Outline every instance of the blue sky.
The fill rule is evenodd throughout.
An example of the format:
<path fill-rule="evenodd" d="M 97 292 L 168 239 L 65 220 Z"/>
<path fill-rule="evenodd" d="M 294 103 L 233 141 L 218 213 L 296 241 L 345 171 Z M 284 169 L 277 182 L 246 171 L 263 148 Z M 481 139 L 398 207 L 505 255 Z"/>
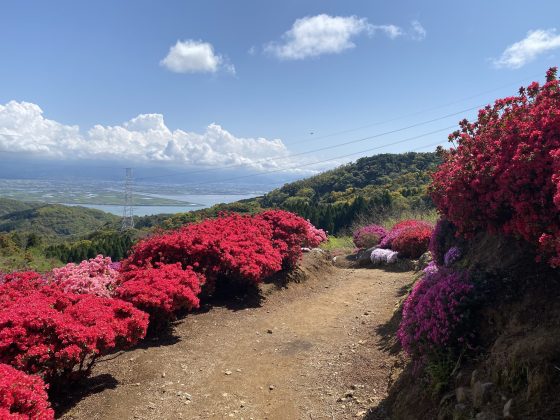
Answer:
<path fill-rule="evenodd" d="M 290 155 L 374 135 L 460 111 L 515 93 L 518 86 L 543 77 L 547 68 L 558 63 L 560 48 L 560 3 L 553 1 L 514 2 L 508 1 L 400 1 L 384 2 L 362 1 L 142 1 L 50 2 L 21 0 L 0 3 L 0 154 L 43 156 L 50 159 L 111 160 L 125 155 L 134 161 L 178 168 L 238 165 L 265 170 L 275 170 L 371 148 L 451 126 L 464 116 L 475 116 L 473 111 L 370 140 L 283 160 L 262 163 L 264 158 Z M 445 131 L 381 149 L 377 152 L 400 152 L 447 140 Z M 356 159 L 343 157 L 333 163 Z M 388 124 L 372 125 L 397 118 Z M 320 169 L 330 164 L 308 168 Z"/>

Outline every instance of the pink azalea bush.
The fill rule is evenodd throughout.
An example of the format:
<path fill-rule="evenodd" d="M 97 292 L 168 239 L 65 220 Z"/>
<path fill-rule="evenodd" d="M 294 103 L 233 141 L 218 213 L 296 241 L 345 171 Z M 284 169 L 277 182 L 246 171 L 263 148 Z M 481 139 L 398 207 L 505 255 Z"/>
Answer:
<path fill-rule="evenodd" d="M 112 297 L 118 283 L 119 273 L 117 269 L 113 268 L 113 264 L 110 257 L 104 257 L 99 254 L 96 258 L 85 260 L 78 264 L 70 263 L 61 268 L 56 268 L 52 270 L 53 281 L 59 285 L 65 291 L 80 294 L 91 294 L 104 297 Z"/>
<path fill-rule="evenodd" d="M 353 241 L 357 248 L 369 248 L 378 245 L 380 241 L 384 239 L 387 234 L 386 229 L 381 226 L 374 224 L 361 227 L 355 230 L 353 236 Z"/>
<path fill-rule="evenodd" d="M 430 268 L 425 269 L 424 276 L 415 284 L 411 293 L 404 303 L 401 322 L 398 332 L 398 337 L 405 351 L 418 362 L 424 362 L 441 348 L 463 346 L 470 335 L 466 328 L 467 324 L 469 311 L 467 309 L 473 295 L 474 287 L 464 272 L 453 271 L 447 268 L 437 268 L 434 263 Z"/>

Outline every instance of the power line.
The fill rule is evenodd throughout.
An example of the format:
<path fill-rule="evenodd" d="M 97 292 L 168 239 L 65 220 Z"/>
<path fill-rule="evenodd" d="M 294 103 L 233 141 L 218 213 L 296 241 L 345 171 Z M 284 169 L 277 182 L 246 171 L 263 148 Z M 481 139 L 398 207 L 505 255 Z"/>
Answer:
<path fill-rule="evenodd" d="M 381 125 L 424 113 L 427 112 L 443 108 L 472 99 L 515 85 L 527 83 L 528 79 L 532 80 L 541 76 L 540 74 L 534 74 L 536 75 L 526 77 L 523 79 L 513 82 L 482 92 L 444 104 L 403 115 L 386 120 L 368 124 L 335 132 L 334 132 L 319 136 L 315 136 L 311 138 L 302 139 L 294 141 L 286 142 L 284 144 L 289 145 L 298 143 L 302 141 L 310 142 L 352 132 L 371 127 Z"/>
<path fill-rule="evenodd" d="M 302 152 L 294 153 L 283 156 L 265 158 L 254 161 L 251 163 L 265 163 L 278 161 L 332 149 L 380 137 L 409 129 L 414 128 L 454 116 L 486 106 L 486 103 L 475 106 L 428 120 L 423 121 L 404 127 L 349 141 Z M 366 128 L 383 124 L 399 120 L 433 110 L 439 109 L 493 92 L 516 84 L 523 83 L 528 79 L 533 79 L 541 74 L 527 77 L 521 80 L 513 82 L 455 101 L 442 105 L 399 116 L 391 119 L 341 131 L 312 138 L 305 141 L 313 141 L 351 132 Z M 183 172 L 173 172 L 163 175 L 150 176 L 137 178 L 137 180 L 144 180 L 171 177 L 177 175 L 191 175 L 238 167 L 245 167 L 246 163 L 237 163 L 218 167 L 206 168 Z M 284 145 L 296 144 L 294 142 L 289 142 Z"/>
<path fill-rule="evenodd" d="M 236 180 L 255 177 L 273 173 L 283 172 L 287 170 L 296 169 L 333 161 L 362 154 L 381 149 L 385 147 L 391 146 L 404 143 L 434 134 L 446 131 L 456 127 L 454 124 L 453 126 L 447 127 L 437 130 L 389 143 L 352 153 L 309 163 L 267 171 L 260 172 L 255 174 L 245 175 L 223 179 L 216 181 L 209 181 L 193 183 L 195 185 L 199 185 L 212 184 L 217 182 L 221 183 Z M 434 144 L 436 145 L 441 144 L 441 141 Z"/>
<path fill-rule="evenodd" d="M 279 160 L 283 160 L 308 154 L 315 153 L 369 140 L 400 132 L 406 130 L 435 122 L 470 111 L 483 107 L 485 105 L 478 105 L 428 120 L 380 133 L 332 145 L 301 152 L 278 157 L 273 157 L 256 160 L 252 163 L 257 163 L 274 162 Z M 184 172 L 175 172 L 163 175 L 140 177 L 136 180 L 141 180 L 161 178 L 177 175 L 189 175 L 215 171 L 236 167 L 241 167 L 246 165 L 244 164 L 233 164 L 223 166 L 196 170 Z M 456 125 L 450 127 L 455 129 Z"/>

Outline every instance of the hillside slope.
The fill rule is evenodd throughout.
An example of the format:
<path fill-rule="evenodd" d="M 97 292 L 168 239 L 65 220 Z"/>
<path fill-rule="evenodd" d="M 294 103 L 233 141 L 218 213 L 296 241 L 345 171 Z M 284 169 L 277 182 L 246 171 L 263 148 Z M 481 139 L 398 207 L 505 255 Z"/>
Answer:
<path fill-rule="evenodd" d="M 27 210 L 34 208 L 38 206 L 38 204 L 29 203 L 11 199 L 2 197 L 0 197 L 0 217 L 4 216 L 11 213 Z"/>
<path fill-rule="evenodd" d="M 89 233 L 106 225 L 117 225 L 119 217 L 99 210 L 77 207 L 71 207 L 53 204 L 36 206 L 11 200 L 4 200 L 0 204 L 0 232 L 9 232 L 13 231 L 26 232 L 32 232 L 40 235 L 62 237 L 70 237 Z M 15 211 L 7 212 L 14 209 Z"/>
<path fill-rule="evenodd" d="M 185 223 L 216 215 L 220 211 L 255 212 L 263 208 L 279 208 L 291 211 L 308 219 L 315 225 L 332 233 L 336 233 L 351 226 L 357 219 L 364 216 L 368 218 L 382 218 L 389 214 L 409 210 L 422 210 L 434 208 L 426 192 L 430 179 L 430 174 L 440 162 L 440 157 L 435 153 L 410 153 L 400 154 L 382 154 L 364 158 L 329 171 L 298 181 L 287 184 L 261 197 L 223 205 L 218 205 L 211 208 L 171 217 L 164 225 L 168 227 L 175 227 Z"/>

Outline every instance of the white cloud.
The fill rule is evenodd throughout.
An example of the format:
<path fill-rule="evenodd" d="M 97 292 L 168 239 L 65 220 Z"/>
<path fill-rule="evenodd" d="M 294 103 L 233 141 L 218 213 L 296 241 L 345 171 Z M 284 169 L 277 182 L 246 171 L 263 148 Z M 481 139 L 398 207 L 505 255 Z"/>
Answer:
<path fill-rule="evenodd" d="M 266 45 L 264 49 L 278 58 L 285 60 L 298 60 L 328 54 L 336 54 L 355 47 L 353 39 L 358 36 L 364 34 L 371 36 L 380 31 L 393 39 L 403 34 L 402 30 L 394 25 L 373 25 L 368 23 L 367 19 L 354 16 L 344 17 L 321 14 L 319 15 L 297 19 L 290 30 L 283 34 L 281 42 L 273 42 Z"/>
<path fill-rule="evenodd" d="M 412 30 L 411 28 L 410 34 L 411 38 L 415 40 L 420 41 L 426 38 L 427 32 L 425 29 L 418 20 L 415 20 L 411 22 Z"/>
<path fill-rule="evenodd" d="M 379 31 L 381 31 L 391 39 L 394 39 L 398 37 L 403 35 L 403 30 L 399 27 L 395 25 L 371 25 L 370 27 L 372 32 Z"/>
<path fill-rule="evenodd" d="M 560 35 L 557 34 L 555 28 L 546 30 L 540 29 L 529 31 L 525 38 L 507 47 L 499 58 L 493 60 L 495 68 L 506 68 L 517 69 L 534 60 L 538 56 L 554 49 L 560 48 Z"/>
<path fill-rule="evenodd" d="M 4 105 L 0 105 L 0 152 L 13 152 L 24 153 L 41 157 L 72 160 L 79 159 L 95 159 L 128 160 L 142 163 L 159 162 L 167 162 L 177 165 L 206 165 L 210 166 L 237 165 L 260 170 L 273 169 L 291 166 L 298 163 L 292 159 L 272 161 L 262 161 L 269 157 L 280 158 L 288 155 L 288 151 L 281 140 L 258 137 L 236 137 L 218 124 L 211 124 L 201 133 L 190 132 L 179 129 L 173 131 L 167 127 L 161 114 L 142 114 L 120 125 L 111 126 L 97 125 L 84 132 L 77 126 L 65 125 L 44 117 L 42 109 L 34 103 L 12 101 Z"/>
<path fill-rule="evenodd" d="M 184 41 L 178 41 L 174 46 L 170 47 L 169 51 L 166 57 L 160 61 L 160 65 L 175 73 L 216 73 L 219 69 L 223 69 L 235 75 L 235 67 L 226 61 L 228 60 L 221 55 L 215 53 L 212 44 L 206 42 L 191 40 Z"/>

